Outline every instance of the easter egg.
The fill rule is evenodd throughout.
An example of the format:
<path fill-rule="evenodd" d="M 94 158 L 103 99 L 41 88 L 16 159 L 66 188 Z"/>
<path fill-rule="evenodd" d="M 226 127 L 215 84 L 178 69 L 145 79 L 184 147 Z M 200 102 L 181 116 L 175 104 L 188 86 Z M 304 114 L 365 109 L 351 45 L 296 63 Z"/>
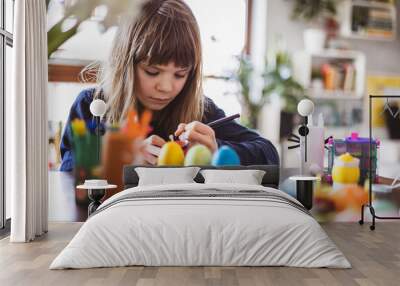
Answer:
<path fill-rule="evenodd" d="M 205 146 L 201 144 L 197 144 L 192 147 L 187 151 L 184 163 L 185 166 L 196 165 L 210 165 L 212 158 L 212 154 L 210 150 Z"/>
<path fill-rule="evenodd" d="M 158 158 L 158 166 L 175 165 L 181 166 L 184 162 L 184 153 L 181 146 L 177 143 L 173 141 L 171 141 L 164 144 L 161 149 Z"/>
<path fill-rule="evenodd" d="M 212 160 L 212 165 L 216 166 L 231 165 L 240 165 L 240 159 L 238 155 L 234 149 L 228 146 L 221 146 L 214 154 Z"/>

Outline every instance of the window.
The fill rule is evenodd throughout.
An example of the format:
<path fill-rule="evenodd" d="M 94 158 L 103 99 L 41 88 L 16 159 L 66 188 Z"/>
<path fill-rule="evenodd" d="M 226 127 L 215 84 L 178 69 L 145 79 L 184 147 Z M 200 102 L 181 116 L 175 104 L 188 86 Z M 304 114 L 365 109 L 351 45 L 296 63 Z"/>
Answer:
<path fill-rule="evenodd" d="M 7 31 L 12 34 L 13 32 L 13 25 L 14 17 L 13 19 L 14 13 L 14 0 L 4 0 L 5 4 L 4 8 L 5 12 L 5 22 L 3 26 L 2 24 L 2 28 L 3 28 Z"/>
<path fill-rule="evenodd" d="M 13 32 L 14 0 L 0 0 L 0 56 L 1 62 L 0 75 L 0 229 L 2 229 L 0 235 L 2 234 L 6 226 L 9 227 L 10 207 L 10 194 L 6 192 L 5 183 L 5 129 L 6 125 L 5 120 L 5 111 L 6 99 L 11 91 L 11 76 L 12 60 Z"/>
<path fill-rule="evenodd" d="M 204 94 L 209 97 L 221 108 L 225 111 L 227 115 L 241 112 L 241 107 L 236 96 L 234 94 L 238 92 L 238 87 L 235 83 L 224 80 L 223 77 L 237 69 L 238 63 L 235 57 L 239 55 L 244 49 L 246 41 L 246 6 L 248 1 L 244 0 L 204 0 L 200 1 L 196 0 L 185 0 L 192 10 L 199 24 L 201 36 L 203 52 L 203 66 L 205 79 L 203 83 Z"/>

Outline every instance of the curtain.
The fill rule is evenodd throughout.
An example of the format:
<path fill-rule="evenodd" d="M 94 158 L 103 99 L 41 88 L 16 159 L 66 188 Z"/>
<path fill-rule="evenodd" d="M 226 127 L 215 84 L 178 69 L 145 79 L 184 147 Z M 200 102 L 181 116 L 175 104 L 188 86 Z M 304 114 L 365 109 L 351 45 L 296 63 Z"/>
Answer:
<path fill-rule="evenodd" d="M 46 1 L 40 0 L 20 0 L 15 2 L 14 35 L 12 87 L 11 97 L 7 99 L 9 108 L 6 117 L 8 144 L 6 148 L 8 155 L 7 168 L 9 168 L 9 184 L 7 184 L 11 189 L 11 231 L 10 242 L 27 242 L 32 240 L 46 232 L 48 228 L 48 197 L 47 150 L 48 141 L 47 130 L 47 43 L 46 20 Z"/>

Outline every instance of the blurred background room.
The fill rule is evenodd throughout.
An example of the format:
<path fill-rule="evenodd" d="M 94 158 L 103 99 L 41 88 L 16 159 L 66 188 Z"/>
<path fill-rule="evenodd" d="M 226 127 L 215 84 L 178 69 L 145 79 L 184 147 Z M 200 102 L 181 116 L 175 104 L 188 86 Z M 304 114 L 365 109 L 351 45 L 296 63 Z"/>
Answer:
<path fill-rule="evenodd" d="M 287 149 L 294 143 L 288 140 L 292 133 L 296 135 L 301 119 L 297 112 L 297 104 L 301 99 L 308 98 L 314 102 L 313 125 L 324 126 L 324 138 L 343 139 L 353 134 L 353 138 L 364 138 L 369 136 L 369 95 L 400 95 L 400 26 L 399 22 L 400 2 L 393 0 L 186 0 L 198 20 L 202 39 L 204 67 L 204 94 L 210 98 L 229 115 L 241 112 L 241 123 L 257 131 L 272 142 L 277 147 L 281 160 L 281 168 L 297 168 L 300 164 L 299 149 Z M 127 9 L 140 9 L 136 1 L 96 1 L 50 0 L 48 4 L 48 50 L 49 64 L 48 101 L 50 200 L 55 201 L 50 207 L 50 220 L 72 220 L 80 218 L 73 215 L 62 216 L 54 210 L 65 209 L 65 214 L 76 206 L 69 206 L 57 199 L 52 194 L 61 184 L 59 175 L 60 157 L 59 145 L 71 105 L 81 90 L 96 85 L 95 70 L 98 64 L 106 60 L 110 51 L 118 20 L 118 15 Z M 379 139 L 379 149 L 377 157 L 377 171 L 380 176 L 394 178 L 400 173 L 400 126 L 399 99 L 377 99 L 373 102 L 371 118 L 374 139 Z M 321 219 L 354 220 L 359 216 L 359 209 L 351 207 L 366 199 L 364 195 L 343 206 L 342 202 L 353 198 L 333 198 L 322 191 L 321 186 L 318 198 L 322 203 L 315 208 L 328 216 L 321 215 Z M 398 214 L 400 203 L 396 194 L 382 194 L 381 211 Z M 326 149 L 324 167 L 328 168 L 330 154 Z M 332 214 L 332 210 L 345 212 L 337 216 Z M 64 196 L 75 195 L 72 191 Z"/>

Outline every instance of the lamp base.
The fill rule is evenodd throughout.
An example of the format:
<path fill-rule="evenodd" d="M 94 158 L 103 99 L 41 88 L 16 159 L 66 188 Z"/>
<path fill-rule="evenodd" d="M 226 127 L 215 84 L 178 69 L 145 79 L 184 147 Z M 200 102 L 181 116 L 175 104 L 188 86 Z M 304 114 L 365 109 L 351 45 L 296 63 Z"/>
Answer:
<path fill-rule="evenodd" d="M 100 205 L 101 204 L 100 200 L 105 196 L 106 190 L 104 189 L 88 189 L 88 196 L 91 201 L 91 202 L 88 207 L 88 216 L 95 212 Z"/>
<path fill-rule="evenodd" d="M 296 181 L 296 197 L 299 202 L 302 203 L 305 208 L 309 210 L 312 208 L 313 204 L 313 185 L 314 181 L 317 181 L 321 179 L 319 177 L 303 176 L 293 176 L 289 178 Z"/>
<path fill-rule="evenodd" d="M 296 194 L 297 200 L 301 202 L 303 204 L 305 208 L 309 210 L 312 208 L 313 204 L 313 181 L 307 181 L 297 180 L 296 183 Z"/>

